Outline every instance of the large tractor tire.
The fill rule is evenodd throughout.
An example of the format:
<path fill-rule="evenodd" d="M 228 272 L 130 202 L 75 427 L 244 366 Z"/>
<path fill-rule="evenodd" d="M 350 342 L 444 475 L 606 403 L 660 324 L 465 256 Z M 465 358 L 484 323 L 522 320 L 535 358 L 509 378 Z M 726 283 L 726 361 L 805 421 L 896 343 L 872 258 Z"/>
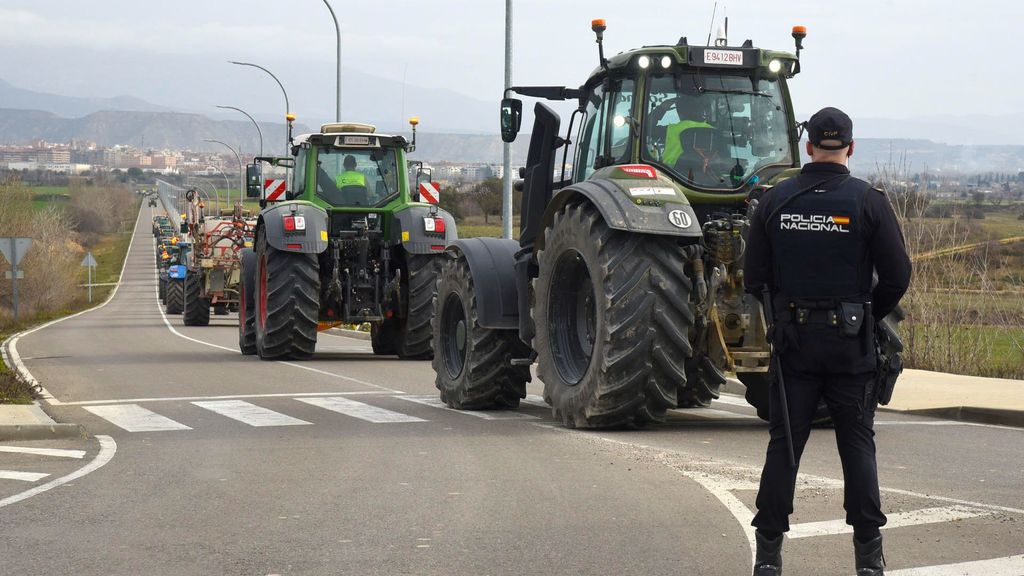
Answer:
<path fill-rule="evenodd" d="M 398 334 L 397 353 L 401 359 L 430 359 L 434 356 L 433 343 L 433 333 L 431 329 L 431 318 L 433 314 L 433 300 L 436 289 L 436 282 L 442 256 L 430 254 L 407 254 L 407 284 L 403 293 L 408 300 L 406 317 L 399 328 Z"/>
<path fill-rule="evenodd" d="M 586 202 L 564 206 L 545 233 L 545 248 L 539 255 L 539 275 L 535 283 L 533 315 L 536 331 L 533 345 L 538 355 L 538 373 L 544 384 L 545 399 L 552 407 L 554 417 L 568 427 L 636 427 L 664 419 L 666 410 L 677 406 L 677 389 L 686 382 L 685 362 L 693 352 L 688 336 L 695 317 L 690 302 L 692 283 L 685 273 L 686 250 L 673 238 L 616 231 L 607 226 L 597 209 Z"/>
<path fill-rule="evenodd" d="M 380 323 L 371 324 L 371 344 L 374 355 L 393 355 L 397 353 L 397 336 L 399 331 L 398 318 L 392 317 Z"/>
<path fill-rule="evenodd" d="M 272 360 L 287 358 L 302 359 L 310 357 L 314 352 L 317 336 L 320 284 L 319 263 L 315 254 L 295 253 L 277 250 L 267 242 L 265 236 L 261 234 L 256 247 L 257 270 L 255 299 L 256 309 L 256 333 L 257 353 L 261 359 Z"/>
<path fill-rule="evenodd" d="M 159 300 L 163 303 L 165 301 L 167 289 L 168 279 L 162 275 L 158 275 L 158 296 Z"/>
<path fill-rule="evenodd" d="M 213 306 L 213 313 L 218 316 L 223 316 L 229 314 L 229 309 L 227 304 L 217 304 Z"/>
<path fill-rule="evenodd" d="M 209 300 L 201 297 L 202 289 L 202 276 L 198 274 L 188 273 L 184 281 L 183 316 L 183 321 L 186 326 L 206 326 L 209 324 L 211 308 Z"/>
<path fill-rule="evenodd" d="M 528 357 L 531 351 L 519 340 L 517 331 L 489 329 L 480 326 L 477 312 L 473 278 L 467 261 L 462 257 L 447 259 L 441 263 L 436 295 L 433 300 L 432 330 L 434 355 L 432 364 L 441 398 L 448 406 L 458 409 L 497 409 L 518 407 L 520 399 L 526 396 L 526 383 L 531 380 L 529 366 L 513 365 L 511 359 Z"/>
<path fill-rule="evenodd" d="M 677 406 L 681 408 L 688 408 L 709 407 L 712 401 L 719 398 L 721 386 L 725 384 L 726 380 L 725 376 L 714 366 L 709 357 L 705 356 L 698 358 L 687 359 L 686 366 L 687 379 L 684 385 L 679 386 L 677 393 Z"/>
<path fill-rule="evenodd" d="M 254 300 L 257 262 L 254 250 L 250 248 L 244 248 L 240 254 L 239 310 L 238 317 L 239 341 L 239 349 L 243 355 L 253 355 L 257 354 L 256 337 L 256 308 Z"/>
<path fill-rule="evenodd" d="M 174 315 L 182 313 L 184 301 L 184 281 L 180 279 L 173 279 L 169 278 L 167 281 L 166 293 L 164 302 L 165 304 L 165 313 Z"/>

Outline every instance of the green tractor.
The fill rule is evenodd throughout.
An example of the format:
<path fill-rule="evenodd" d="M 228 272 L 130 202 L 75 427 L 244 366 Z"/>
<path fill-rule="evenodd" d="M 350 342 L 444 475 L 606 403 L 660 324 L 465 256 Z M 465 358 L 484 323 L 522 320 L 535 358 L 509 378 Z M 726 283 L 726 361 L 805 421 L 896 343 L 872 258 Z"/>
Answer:
<path fill-rule="evenodd" d="M 799 133 L 786 82 L 798 72 L 804 29 L 795 27 L 796 54 L 755 48 L 750 40 L 735 48 L 722 37 L 713 46 L 691 45 L 683 37 L 676 45 L 650 46 L 605 58 L 603 47 L 604 20 L 592 22 L 599 48 L 599 66 L 581 87 L 512 87 L 509 92 L 543 99 L 579 102 L 562 137 L 559 116 L 544 103 L 537 103 L 526 165 L 522 170 L 520 240 L 474 238 L 453 241 L 441 271 L 435 310 L 435 372 L 441 400 L 457 409 L 517 408 L 534 362 L 555 419 L 569 427 L 639 426 L 664 419 L 667 409 L 706 406 L 717 397 L 729 371 L 747 386 L 747 400 L 767 419 L 769 351 L 761 305 L 743 291 L 742 263 L 749 219 L 757 197 L 774 184 L 799 172 Z M 505 95 L 501 109 L 502 139 L 513 142 L 522 123 L 522 102 Z"/>
<path fill-rule="evenodd" d="M 308 358 L 314 351 L 318 331 L 342 324 L 370 324 L 373 353 L 380 355 L 396 354 L 405 359 L 429 359 L 433 356 L 431 319 L 436 277 L 446 246 L 458 237 L 453 217 L 433 204 L 420 201 L 418 187 L 423 167 L 410 174 L 406 155 L 414 150 L 417 119 L 412 119 L 412 143 L 402 136 L 378 134 L 372 125 L 352 123 L 325 124 L 318 133 L 295 137 L 290 158 L 257 158 L 247 169 L 247 196 L 261 198 L 262 209 L 255 228 L 255 247 L 241 252 L 239 346 L 243 354 L 258 354 L 261 359 Z M 291 168 L 291 185 L 287 190 L 275 180 L 262 178 L 263 164 Z"/>

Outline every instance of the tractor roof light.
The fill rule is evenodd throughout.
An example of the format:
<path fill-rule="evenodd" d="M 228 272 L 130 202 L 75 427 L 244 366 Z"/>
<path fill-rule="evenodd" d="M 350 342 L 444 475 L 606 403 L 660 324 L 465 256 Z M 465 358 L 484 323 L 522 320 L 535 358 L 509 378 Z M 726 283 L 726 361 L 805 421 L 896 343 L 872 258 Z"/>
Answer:
<path fill-rule="evenodd" d="M 290 122 L 294 122 L 296 119 L 296 115 L 292 113 L 286 113 L 286 121 Z"/>
<path fill-rule="evenodd" d="M 779 59 L 774 59 L 769 62 L 768 68 L 770 72 L 774 73 L 778 73 L 782 68 L 782 63 Z"/>
<path fill-rule="evenodd" d="M 649 57 L 646 55 L 640 55 L 637 60 L 637 65 L 640 67 L 638 68 L 646 70 L 649 67 L 651 62 Z"/>
<path fill-rule="evenodd" d="M 672 62 L 671 56 L 665 55 L 660 60 L 661 65 L 663 69 L 667 69 L 671 66 Z"/>

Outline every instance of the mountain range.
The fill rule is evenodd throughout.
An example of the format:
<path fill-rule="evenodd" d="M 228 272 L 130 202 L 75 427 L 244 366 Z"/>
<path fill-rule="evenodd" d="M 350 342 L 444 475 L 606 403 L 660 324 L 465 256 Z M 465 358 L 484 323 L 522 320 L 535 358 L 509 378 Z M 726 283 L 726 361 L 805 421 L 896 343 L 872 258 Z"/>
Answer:
<path fill-rule="evenodd" d="M 102 146 L 129 144 L 138 148 L 216 151 L 220 146 L 203 140 L 218 139 L 240 148 L 246 154 L 256 154 L 260 143 L 249 120 L 235 120 L 226 115 L 212 117 L 192 111 L 173 109 L 130 96 L 91 98 L 59 95 L 22 89 L 0 79 L 0 144 L 15 144 L 41 139 L 51 142 L 93 141 Z M 870 173 L 892 161 L 908 164 L 910 168 L 968 172 L 1024 170 L 1024 137 L 1017 128 L 1024 125 L 1024 114 L 997 116 L 973 116 L 901 120 L 869 119 L 858 120 L 856 129 L 858 148 L 853 165 L 856 172 Z M 435 113 L 427 124 L 431 129 L 419 131 L 417 158 L 465 163 L 500 163 L 502 148 L 498 135 L 483 130 L 494 116 L 491 104 L 459 95 L 464 101 L 454 126 L 462 132 L 443 132 L 440 128 L 453 126 L 442 121 L 444 113 Z M 258 116 L 263 134 L 265 154 L 277 154 L 283 150 L 284 124 L 265 121 Z M 457 97 L 444 90 L 418 89 L 417 103 L 424 108 L 449 108 Z M 408 128 L 398 121 L 369 114 L 360 117 L 377 123 L 382 131 L 408 134 Z M 400 108 L 402 96 L 384 87 L 378 95 L 383 105 L 371 109 Z M 528 127 L 514 146 L 513 157 L 518 164 L 525 160 Z M 295 125 L 296 134 L 311 131 L 307 123 Z"/>

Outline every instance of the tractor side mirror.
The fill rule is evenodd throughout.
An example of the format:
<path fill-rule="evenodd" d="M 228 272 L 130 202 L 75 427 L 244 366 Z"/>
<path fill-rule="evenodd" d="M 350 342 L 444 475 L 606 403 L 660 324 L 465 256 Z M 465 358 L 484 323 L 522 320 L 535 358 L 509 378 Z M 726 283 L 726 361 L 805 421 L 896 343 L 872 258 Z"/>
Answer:
<path fill-rule="evenodd" d="M 187 221 L 182 221 L 180 225 L 180 233 L 183 234 L 187 234 L 189 231 L 189 227 Z"/>
<path fill-rule="evenodd" d="M 522 118 L 522 101 L 517 99 L 509 98 L 504 98 L 501 103 L 501 128 L 502 140 L 507 143 L 513 142 L 516 138 L 521 126 Z"/>
<path fill-rule="evenodd" d="M 246 165 L 246 179 L 247 183 L 246 190 L 246 196 L 250 198 L 258 198 L 262 197 L 263 191 L 263 182 L 261 165 L 257 163 Z"/>

